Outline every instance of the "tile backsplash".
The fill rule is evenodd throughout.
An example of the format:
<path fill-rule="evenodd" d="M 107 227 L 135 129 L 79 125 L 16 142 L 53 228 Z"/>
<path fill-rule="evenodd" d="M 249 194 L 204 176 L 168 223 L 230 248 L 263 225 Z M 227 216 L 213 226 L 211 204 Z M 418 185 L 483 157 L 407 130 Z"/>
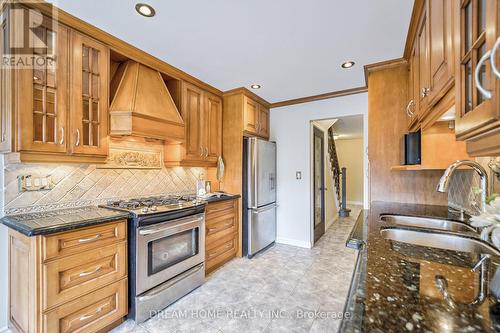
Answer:
<path fill-rule="evenodd" d="M 457 170 L 452 177 L 448 193 L 448 206 L 458 209 L 464 209 L 467 213 L 475 215 L 478 214 L 478 208 L 480 200 L 480 196 L 478 193 L 474 193 L 473 188 L 479 188 L 480 184 L 480 177 L 476 172 L 470 169 Z M 489 188 L 490 193 L 500 193 L 500 179 L 492 171 L 488 165 L 492 158 L 490 157 L 475 158 L 486 170 L 488 172 Z"/>
<path fill-rule="evenodd" d="M 171 194 L 188 194 L 195 193 L 196 181 L 201 173 L 207 173 L 205 168 L 183 168 L 179 167 L 156 169 L 99 169 L 96 165 L 44 164 L 10 164 L 5 169 L 5 192 L 4 209 L 6 214 L 13 214 L 100 204 L 112 199 Z M 53 189 L 40 191 L 20 192 L 18 188 L 18 176 L 27 174 L 41 176 L 50 175 L 54 184 Z"/>

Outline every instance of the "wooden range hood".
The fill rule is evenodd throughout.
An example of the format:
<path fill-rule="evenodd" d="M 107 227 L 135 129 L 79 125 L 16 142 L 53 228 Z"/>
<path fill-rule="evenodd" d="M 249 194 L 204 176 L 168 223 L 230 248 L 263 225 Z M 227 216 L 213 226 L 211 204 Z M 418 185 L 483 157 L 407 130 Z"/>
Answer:
<path fill-rule="evenodd" d="M 160 73 L 151 68 L 131 60 L 127 60 L 119 66 L 111 84 L 111 91 L 116 90 L 110 109 L 110 135 L 135 136 L 158 139 L 168 142 L 184 142 L 184 122 L 174 102 Z"/>

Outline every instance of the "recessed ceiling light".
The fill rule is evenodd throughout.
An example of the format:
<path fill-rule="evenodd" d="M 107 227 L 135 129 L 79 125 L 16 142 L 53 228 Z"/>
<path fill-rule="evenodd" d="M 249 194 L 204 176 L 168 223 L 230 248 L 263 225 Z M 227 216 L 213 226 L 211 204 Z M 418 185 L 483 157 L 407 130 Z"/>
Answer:
<path fill-rule="evenodd" d="M 347 69 L 352 67 L 356 64 L 355 63 L 354 61 L 348 61 L 344 62 L 341 66 L 342 68 Z"/>
<path fill-rule="evenodd" d="M 147 17 L 152 17 L 155 15 L 155 11 L 153 7 L 147 4 L 142 3 L 138 3 L 135 7 L 136 11 L 141 15 Z"/>
<path fill-rule="evenodd" d="M 251 88 L 254 89 L 260 89 L 261 87 L 262 86 L 258 84 L 255 84 L 251 85 Z"/>

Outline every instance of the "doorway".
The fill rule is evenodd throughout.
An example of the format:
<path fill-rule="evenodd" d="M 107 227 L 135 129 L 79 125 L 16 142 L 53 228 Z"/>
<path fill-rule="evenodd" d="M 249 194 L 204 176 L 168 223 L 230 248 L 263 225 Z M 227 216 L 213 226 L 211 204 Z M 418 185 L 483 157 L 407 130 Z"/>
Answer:
<path fill-rule="evenodd" d="M 313 126 L 314 131 L 313 136 L 313 149 L 314 153 L 313 160 L 313 174 L 314 198 L 313 202 L 314 212 L 314 243 L 325 233 L 325 180 L 324 171 L 325 167 L 324 150 L 324 132 Z"/>

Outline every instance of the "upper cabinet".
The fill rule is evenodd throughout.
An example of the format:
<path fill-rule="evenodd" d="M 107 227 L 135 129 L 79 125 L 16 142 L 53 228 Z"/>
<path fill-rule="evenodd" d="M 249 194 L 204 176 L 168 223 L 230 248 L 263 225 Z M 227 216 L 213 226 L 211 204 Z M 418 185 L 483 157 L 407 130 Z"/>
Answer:
<path fill-rule="evenodd" d="M 207 92 L 205 93 L 204 122 L 206 125 L 206 129 L 204 132 L 206 149 L 207 151 L 207 160 L 217 162 L 218 157 L 222 155 L 222 98 Z"/>
<path fill-rule="evenodd" d="M 0 66 L 0 152 L 9 152 L 11 148 L 11 129 L 10 125 L 11 121 L 12 105 L 12 71 L 4 66 Z M 0 56 L 3 57 L 8 51 L 8 28 L 7 13 L 0 21 Z"/>
<path fill-rule="evenodd" d="M 259 135 L 264 138 L 269 138 L 269 109 L 260 104 L 259 103 L 259 107 L 258 128 L 258 135 Z"/>
<path fill-rule="evenodd" d="M 222 153 L 222 99 L 218 96 L 187 82 L 182 82 L 182 99 L 181 114 L 185 124 L 185 141 L 179 144 L 177 143 L 165 145 L 165 164 L 168 166 L 182 165 L 187 166 L 216 166 L 218 158 Z"/>
<path fill-rule="evenodd" d="M 109 57 L 109 51 L 107 47 L 91 38 L 76 32 L 72 32 L 71 45 L 71 83 L 70 90 L 71 96 L 70 141 L 73 154 L 100 155 L 106 156 L 108 152 L 108 117 Z"/>
<path fill-rule="evenodd" d="M 428 67 L 429 65 L 428 74 L 429 86 L 426 90 L 431 105 L 435 105 L 449 90 L 454 85 L 454 59 L 453 36 L 453 4 L 456 0 L 431 0 L 427 2 L 427 14 L 429 39 L 428 48 Z"/>
<path fill-rule="evenodd" d="M 34 28 L 34 33 L 46 47 L 35 48 L 35 39 L 31 40 L 31 44 L 25 50 L 38 59 L 40 63 L 33 68 L 26 68 L 16 69 L 15 103 L 18 122 L 16 130 L 18 130 L 16 150 L 23 152 L 37 152 L 66 153 L 68 148 L 67 139 L 67 133 L 69 97 L 68 92 L 69 84 L 68 79 L 69 75 L 69 29 L 44 16 L 40 18 L 42 24 Z M 32 14 L 30 18 L 35 19 L 36 14 Z"/>
<path fill-rule="evenodd" d="M 435 118 L 453 105 L 453 99 L 446 95 L 452 94 L 454 82 L 454 47 L 453 24 L 454 20 L 453 11 L 454 0 L 438 0 L 434 1 L 419 1 L 421 11 L 415 24 L 416 28 L 411 45 L 411 51 L 408 56 L 409 82 L 408 103 L 404 111 L 408 120 L 408 129 L 413 132 L 421 127 L 427 127 L 431 125 Z M 446 96 L 446 103 L 442 103 L 445 96 Z"/>
<path fill-rule="evenodd" d="M 469 141 L 468 146 L 469 152 L 475 155 L 493 154 L 500 152 L 500 146 L 497 142 L 495 149 L 494 141 L 500 141 L 498 134 L 500 130 L 500 85 L 498 67 L 500 56 L 497 51 L 500 42 L 498 38 L 500 29 L 500 3 L 495 0 L 470 0 L 455 2 L 455 14 L 457 18 L 455 25 L 456 34 L 459 38 L 455 44 L 456 60 L 456 105 L 457 109 L 456 126 L 457 139 L 465 139 Z"/>
<path fill-rule="evenodd" d="M 34 37 L 25 39 L 28 43 L 23 48 L 9 51 L 28 55 L 36 60 L 34 66 L 26 66 L 7 69 L 2 67 L 1 83 L 2 103 L 1 145 L 3 151 L 12 151 L 18 153 L 17 157 L 11 157 L 8 161 L 35 162 L 104 162 L 108 153 L 108 127 L 109 51 L 106 46 L 36 11 L 31 11 L 29 15 L 23 15 L 34 22 L 21 22 L 13 21 L 23 16 L 6 17 L 9 22 L 2 22 L 2 53 L 10 43 L 8 38 L 17 38 L 12 33 L 6 33 L 9 26 L 15 26 L 19 34 Z M 27 13 L 28 8 L 18 7 Z"/>
<path fill-rule="evenodd" d="M 269 109 L 264 106 L 253 99 L 245 95 L 243 98 L 243 129 L 246 134 L 253 136 L 259 136 L 267 139 L 269 136 Z"/>

